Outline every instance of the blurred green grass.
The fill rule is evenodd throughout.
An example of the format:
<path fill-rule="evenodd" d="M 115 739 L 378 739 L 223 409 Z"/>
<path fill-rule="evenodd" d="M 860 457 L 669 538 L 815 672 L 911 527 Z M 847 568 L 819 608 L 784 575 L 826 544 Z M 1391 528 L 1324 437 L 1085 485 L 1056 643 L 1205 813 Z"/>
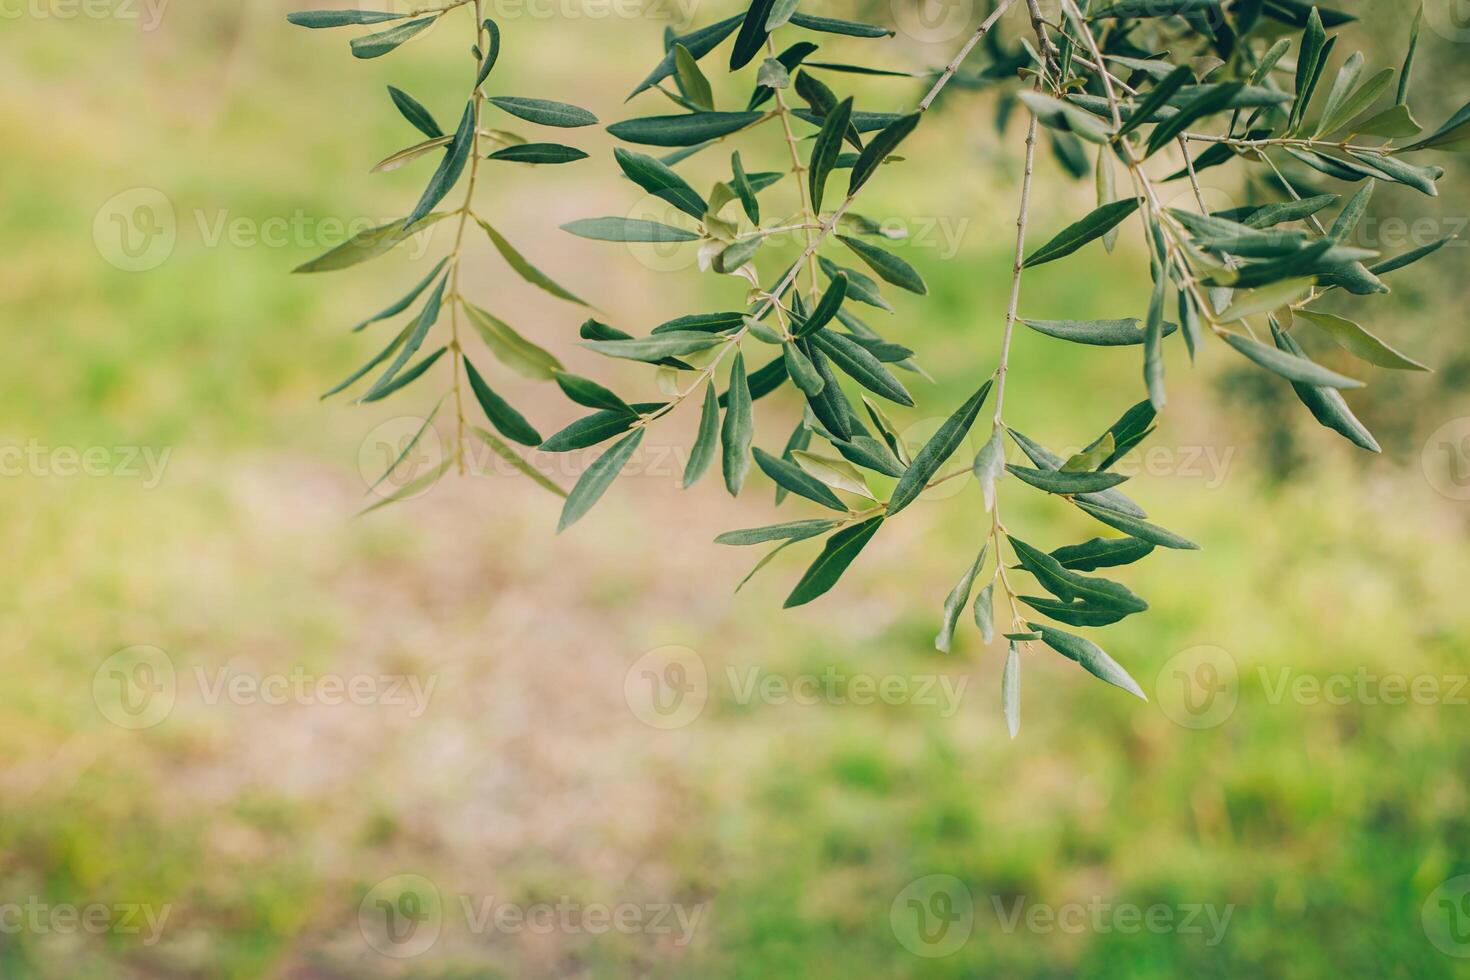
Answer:
<path fill-rule="evenodd" d="M 552 538 L 556 506 L 519 481 L 475 478 L 360 522 L 359 444 L 379 421 L 430 407 L 428 388 L 377 410 L 315 400 L 373 347 L 344 328 L 391 299 L 426 266 L 400 255 L 342 277 L 289 277 L 288 270 L 332 242 L 210 245 L 216 220 L 392 218 L 413 203 L 422 172 L 369 177 L 367 167 L 407 138 L 381 90 L 391 80 L 443 106 L 462 83 L 449 28 L 391 60 L 354 64 L 340 35 L 286 30 L 277 4 L 173 7 L 155 34 L 115 21 L 22 19 L 0 35 L 8 180 L 0 183 L 0 290 L 12 329 L 0 372 L 0 443 L 171 448 L 165 480 L 4 478 L 0 625 L 0 901 L 145 903 L 172 909 L 162 942 L 147 948 L 129 935 L 0 934 L 3 977 L 970 976 L 1455 976 L 1466 970 L 1427 941 L 1420 910 L 1439 882 L 1470 870 L 1463 705 L 1298 704 L 1269 696 L 1276 673 L 1470 674 L 1464 506 L 1439 497 L 1418 470 L 1424 436 L 1467 409 L 1462 375 L 1420 401 L 1366 402 L 1365 415 L 1407 416 L 1389 460 L 1356 456 L 1296 413 L 1287 423 L 1308 463 L 1288 484 L 1273 483 L 1276 447 L 1223 391 L 1237 390 L 1226 355 L 1213 349 L 1194 371 L 1174 352 L 1170 412 L 1153 442 L 1177 454 L 1136 482 L 1151 513 L 1205 545 L 1203 553 L 1158 555 L 1126 576 L 1153 610 L 1108 631 L 1105 643 L 1152 692 L 1170 658 L 1199 644 L 1225 648 L 1240 668 L 1239 707 L 1220 727 L 1194 732 L 1043 655 L 1025 662 L 1022 738 L 1008 741 L 997 704 L 1000 654 L 967 632 L 951 657 L 931 650 L 940 602 L 969 559 L 984 519 L 973 486 L 887 530 L 837 593 L 807 611 L 776 611 L 802 559 L 778 561 L 735 599 L 728 593 L 752 559 L 707 544 L 716 532 L 770 516 L 765 483 L 736 504 L 711 485 L 677 500 L 664 480 L 627 480 L 574 535 Z M 989 101 L 964 96 L 944 107 L 946 129 L 917 136 L 912 170 L 885 172 L 864 209 L 875 217 L 920 215 L 964 229 L 955 256 L 909 244 L 932 296 L 900 300 L 889 334 L 918 349 L 937 382 L 926 402 L 955 405 L 994 364 L 1010 260 L 1016 128 L 996 151 Z M 506 174 L 486 190 L 487 212 L 538 263 L 635 332 L 693 304 L 738 302 L 738 284 L 649 271 L 626 251 L 561 236 L 557 222 L 628 208 L 603 134 L 585 165 Z M 408 870 L 474 896 L 710 904 L 705 925 L 687 950 L 647 936 L 446 936 L 431 954 L 403 963 L 374 955 L 357 934 L 357 905 L 375 882 Z M 421 720 L 385 711 L 222 706 L 186 699 L 160 727 L 131 733 L 108 723 L 92 701 L 92 675 L 111 652 L 136 643 L 162 646 L 184 674 L 193 670 L 435 673 L 444 683 Z M 723 689 L 694 726 L 650 732 L 623 705 L 623 672 L 643 652 L 669 643 L 696 648 L 712 673 L 945 675 L 967 683 L 959 714 L 944 719 L 932 707 L 741 704 Z M 506 24 L 505 91 L 579 101 L 609 119 L 656 46 L 658 23 L 522 21 Z M 1025 333 L 1017 336 L 1008 415 L 1054 448 L 1081 445 L 1141 395 L 1138 364 L 1125 353 L 1082 351 Z M 1006 931 L 994 908 L 1026 901 L 1233 906 L 1222 943 L 1187 934 Z M 166 263 L 142 275 L 112 268 L 93 245 L 93 216 L 111 196 L 136 186 L 162 189 L 180 215 L 179 245 Z M 1128 241 L 1110 258 L 1027 277 L 1028 315 L 1137 315 L 1140 261 Z M 975 898 L 974 935 L 950 958 L 921 959 L 895 941 L 889 906 L 912 879 L 954 874 Z M 482 246 L 472 294 L 589 375 L 607 370 L 572 344 L 579 313 L 513 281 Z M 1451 254 L 1382 305 L 1405 347 L 1462 319 L 1464 289 Z M 1079 516 L 1007 486 L 1008 523 L 1048 548 L 1095 533 Z M 1041 201 L 1038 241 L 1087 205 L 1085 181 Z M 572 413 L 545 388 L 507 381 L 513 399 L 547 427 Z M 759 442 L 778 447 L 795 405 L 761 402 Z M 905 105 L 908 89 L 868 81 L 857 87 L 883 108 Z M 1215 449 L 1224 471 L 1180 472 L 1194 446 Z M 948 47 L 907 45 L 891 58 L 934 64 Z M 1426 39 L 1434 65 L 1457 67 L 1455 46 Z M 613 370 L 623 391 L 647 390 L 645 375 Z"/>

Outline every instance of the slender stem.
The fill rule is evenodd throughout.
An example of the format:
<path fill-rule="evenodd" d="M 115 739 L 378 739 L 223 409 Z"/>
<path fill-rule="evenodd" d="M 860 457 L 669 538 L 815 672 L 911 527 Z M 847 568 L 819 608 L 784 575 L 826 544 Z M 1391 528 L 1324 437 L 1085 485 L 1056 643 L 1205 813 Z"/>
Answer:
<path fill-rule="evenodd" d="M 1187 132 L 1181 134 L 1181 138 L 1193 142 L 1202 142 L 1228 145 L 1234 148 L 1258 150 L 1270 146 L 1289 146 L 1310 149 L 1335 149 L 1345 151 L 1374 152 L 1392 156 L 1395 148 L 1391 146 L 1363 146 L 1344 141 L 1334 141 L 1304 138 L 1277 137 L 1252 139 Z"/>
<path fill-rule="evenodd" d="M 462 350 L 459 338 L 459 308 L 463 298 L 460 293 L 460 273 L 463 242 L 472 207 L 481 157 L 479 150 L 480 122 L 483 98 L 478 84 L 471 96 L 474 108 L 474 121 L 470 154 L 471 161 L 465 198 L 459 212 L 459 220 L 451 256 L 452 264 L 450 290 L 453 300 L 451 304 L 451 356 L 452 386 L 456 415 L 456 449 L 458 472 L 462 477 L 465 472 L 464 448 L 466 425 L 461 379 L 460 363 Z M 488 54 L 483 23 L 483 0 L 473 0 L 477 41 L 476 80 Z"/>
<path fill-rule="evenodd" d="M 1027 136 L 1019 215 L 1017 221 L 1016 243 L 1010 297 L 1003 332 L 999 363 L 996 373 L 996 399 L 994 421 L 997 426 L 1002 425 L 1005 393 L 1012 336 L 1017 317 L 1024 264 L 1025 242 L 1029 213 L 1035 157 L 1035 149 L 1038 124 L 1035 115 L 1030 120 Z"/>
<path fill-rule="evenodd" d="M 817 266 L 814 252 L 810 248 L 812 241 L 811 225 L 818 220 L 804 177 L 807 167 L 802 163 L 790 118 L 791 114 L 780 88 L 773 88 L 774 98 L 781 121 L 792 165 L 792 173 L 797 183 L 801 209 L 802 229 L 809 253 L 807 261 L 810 296 L 815 303 L 818 289 Z M 766 43 L 769 56 L 775 58 L 775 51 L 773 39 L 768 36 Z"/>
<path fill-rule="evenodd" d="M 1003 415 L 1011 344 L 1018 311 L 1024 265 L 1025 243 L 1028 222 L 1035 161 L 1035 152 L 1038 123 L 1036 116 L 1031 114 L 1028 127 L 1017 227 L 1010 295 L 1003 332 L 995 385 L 994 433 L 999 434 L 1004 428 Z M 1006 577 L 1001 537 L 1003 531 L 999 500 L 993 501 L 991 536 L 996 556 L 998 575 L 1011 607 L 1013 626 L 1021 621 L 1015 595 Z"/>
<path fill-rule="evenodd" d="M 965 43 L 941 73 L 934 85 L 918 105 L 917 111 L 922 112 L 926 111 L 943 88 L 956 73 L 963 62 L 975 46 L 1012 5 L 1015 0 L 1003 0 Z"/>

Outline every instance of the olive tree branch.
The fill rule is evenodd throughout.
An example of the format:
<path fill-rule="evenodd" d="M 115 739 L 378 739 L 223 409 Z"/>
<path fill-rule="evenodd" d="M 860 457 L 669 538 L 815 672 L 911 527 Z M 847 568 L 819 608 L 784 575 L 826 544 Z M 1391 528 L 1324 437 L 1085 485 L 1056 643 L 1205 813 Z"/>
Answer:
<path fill-rule="evenodd" d="M 459 336 L 459 308 L 463 300 L 460 290 L 460 274 L 463 243 L 468 221 L 471 215 L 480 162 L 479 142 L 483 96 L 477 84 L 471 95 L 474 116 L 470 154 L 471 159 L 465 198 L 459 210 L 459 220 L 451 255 L 452 268 L 450 286 L 451 340 L 450 344 L 452 385 L 456 414 L 456 451 L 458 472 L 461 477 L 465 474 L 464 445 L 467 422 L 464 411 L 460 364 L 462 352 Z M 483 0 L 472 0 L 476 34 L 476 78 L 478 79 L 488 53 L 486 45 L 483 11 Z M 461 0 L 444 9 L 451 9 L 471 0 Z"/>
<path fill-rule="evenodd" d="M 750 315 L 750 319 L 759 320 L 769 313 L 779 297 L 794 284 L 802 267 L 811 261 L 851 207 L 862 187 L 847 195 L 834 211 L 824 220 L 819 220 L 815 235 L 810 237 L 801 255 L 777 284 Z M 718 352 L 689 388 L 639 419 L 635 426 L 646 426 L 670 413 L 681 404 L 713 374 L 730 350 L 736 348 L 749 330 L 748 324 L 729 334 Z M 918 105 L 916 112 L 925 112 L 937 96 L 953 77 L 964 58 L 989 31 L 1015 0 L 1004 0 L 974 32 Z M 750 125 L 756 125 L 764 119 L 781 115 L 778 109 Z"/>

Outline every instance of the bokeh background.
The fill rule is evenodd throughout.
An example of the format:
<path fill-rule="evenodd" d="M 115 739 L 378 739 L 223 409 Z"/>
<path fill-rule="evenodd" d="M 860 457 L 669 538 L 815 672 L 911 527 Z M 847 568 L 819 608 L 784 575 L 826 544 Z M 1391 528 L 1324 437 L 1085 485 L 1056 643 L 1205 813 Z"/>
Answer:
<path fill-rule="evenodd" d="M 7 353 L 0 360 L 0 597 L 0 976 L 11 978 L 971 977 L 1432 977 L 1470 974 L 1470 602 L 1470 351 L 1464 240 L 1394 278 L 1395 293 L 1363 304 L 1363 321 L 1437 370 L 1407 377 L 1377 371 L 1350 401 L 1386 447 L 1373 458 L 1316 426 L 1282 383 L 1212 345 L 1195 367 L 1170 352 L 1170 409 L 1135 465 L 1134 497 L 1205 550 L 1158 555 L 1123 576 L 1153 607 L 1103 638 L 1152 696 L 1133 701 L 1045 651 L 1024 661 L 1022 735 L 1012 742 L 998 708 L 1002 651 L 964 629 L 951 655 L 932 649 L 939 608 L 987 526 L 974 483 L 953 483 L 884 530 L 834 593 L 799 611 L 778 609 L 812 549 L 787 553 L 733 595 L 755 555 L 713 545 L 716 533 L 778 519 L 763 477 L 733 502 L 715 480 L 676 490 L 693 418 L 670 419 L 588 520 L 556 537 L 558 500 L 486 458 L 418 498 L 360 518 L 369 476 L 445 387 L 441 375 L 374 407 L 316 398 L 383 342 L 347 330 L 423 275 L 448 245 L 448 232 L 349 273 L 293 278 L 292 267 L 341 241 L 341 227 L 404 215 L 429 175 L 424 163 L 376 176 L 370 165 L 413 139 L 383 90 L 394 82 L 453 120 L 467 80 L 465 13 L 385 60 L 352 60 L 345 33 L 288 28 L 286 3 L 16 1 L 0 27 L 0 242 Z M 997 134 L 994 93 L 956 89 L 864 197 L 869 216 L 908 222 L 900 252 L 929 279 L 930 297 L 899 296 L 883 330 L 921 353 L 920 403 L 941 416 L 993 369 L 1008 284 L 1022 124 Z M 632 333 L 689 310 L 739 302 L 739 281 L 692 272 L 693 250 L 661 255 L 571 238 L 557 224 L 640 207 L 600 128 L 565 132 L 594 159 L 561 168 L 487 164 L 479 206 L 527 256 Z M 494 9 L 506 39 L 492 91 L 575 101 L 608 121 L 666 110 L 658 94 L 620 102 L 659 56 L 660 35 L 735 13 L 728 3 L 619 5 L 561 0 Z M 1059 449 L 1081 445 L 1143 394 L 1137 356 L 1018 335 L 1007 411 L 1012 423 Z M 641 399 L 656 395 L 649 372 L 603 363 L 574 342 L 583 311 L 527 286 L 473 236 L 466 293 L 583 372 Z M 1146 267 L 1136 239 L 1027 276 L 1021 311 L 1037 317 L 1142 315 Z M 900 24 L 889 42 L 825 41 L 830 58 L 918 70 L 946 62 L 985 5 L 918 9 L 897 1 L 819 11 Z M 1412 106 L 1432 126 L 1470 98 L 1470 25 L 1456 0 L 1430 0 Z M 1389 254 L 1465 227 L 1470 205 L 1466 166 L 1449 157 L 1439 200 L 1384 187 L 1361 234 Z M 1361 1 L 1336 57 L 1363 48 L 1372 67 L 1399 63 L 1410 5 Z M 1084 518 L 1006 484 L 1008 524 L 1048 548 L 1092 534 Z M 1047 154 L 1032 232 L 1039 241 L 1091 206 L 1091 180 L 1070 180 Z M 576 416 L 557 391 L 498 370 L 498 383 L 545 433 Z M 874 110 L 912 105 L 921 82 L 828 76 Z M 778 451 L 798 410 L 786 394 L 758 403 L 758 445 Z M 695 707 L 661 716 L 643 688 L 648 676 L 686 679 Z M 775 132 L 756 130 L 743 150 L 749 167 L 781 164 Z M 1243 203 L 1231 169 L 1204 175 L 1216 201 Z M 587 460 L 531 457 L 566 485 Z M 938 418 L 894 412 L 918 441 Z M 899 692 L 872 704 L 851 703 L 864 683 Z M 725 162 L 717 153 L 688 170 L 705 185 Z"/>

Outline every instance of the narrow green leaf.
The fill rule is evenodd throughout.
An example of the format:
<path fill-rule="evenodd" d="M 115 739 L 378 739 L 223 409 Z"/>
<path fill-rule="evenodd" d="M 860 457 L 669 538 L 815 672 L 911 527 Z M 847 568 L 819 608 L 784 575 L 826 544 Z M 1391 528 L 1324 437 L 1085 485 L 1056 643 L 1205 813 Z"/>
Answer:
<path fill-rule="evenodd" d="M 743 20 L 732 49 L 729 67 L 733 71 L 745 66 L 759 53 L 769 34 L 766 24 L 776 0 L 752 0 Z"/>
<path fill-rule="evenodd" d="M 754 459 L 762 471 L 783 489 L 840 512 L 846 512 L 849 508 L 828 487 L 805 472 L 792 462 L 771 455 L 757 447 L 753 451 Z"/>
<path fill-rule="evenodd" d="M 570 163 L 587 158 L 589 154 L 577 148 L 555 143 L 527 143 L 505 147 L 487 155 L 486 159 L 495 161 L 550 165 Z"/>
<path fill-rule="evenodd" d="M 585 515 L 601 498 L 622 470 L 641 442 L 646 430 L 641 428 L 616 443 L 594 462 L 581 476 L 567 497 L 558 525 L 558 534 Z"/>
<path fill-rule="evenodd" d="M 359 332 L 371 324 L 396 316 L 408 309 L 419 296 L 425 291 L 447 262 L 446 258 L 440 260 L 430 272 L 401 299 L 387 308 L 353 327 L 352 332 Z"/>
<path fill-rule="evenodd" d="M 1374 265 L 1369 268 L 1369 272 L 1377 277 L 1396 271 L 1433 254 L 1458 237 L 1451 235 Z"/>
<path fill-rule="evenodd" d="M 800 390 L 808 397 L 814 397 L 820 394 L 825 382 L 805 354 L 793 342 L 785 342 L 783 346 L 783 354 L 786 360 L 787 372 Z"/>
<path fill-rule="evenodd" d="M 1381 453 L 1381 448 L 1369 430 L 1354 416 L 1340 392 L 1332 388 L 1300 384 L 1293 381 L 1292 386 L 1297 396 L 1321 425 L 1340 434 L 1359 447 L 1374 453 Z M 1278 347 L 1287 353 L 1303 358 L 1304 352 L 1294 339 L 1280 329 L 1273 318 L 1271 325 L 1273 336 Z"/>
<path fill-rule="evenodd" d="M 444 407 L 444 398 L 441 398 L 417 430 L 401 449 L 379 478 L 374 480 L 368 489 L 369 494 L 374 491 L 406 459 L 423 437 L 423 433 L 428 432 L 429 426 L 434 425 L 434 417 L 440 414 L 440 408 Z"/>
<path fill-rule="evenodd" d="M 561 362 L 550 352 L 530 341 L 506 323 L 480 307 L 464 301 L 463 306 L 473 327 L 498 361 L 515 372 L 533 380 L 549 380 L 563 368 Z"/>
<path fill-rule="evenodd" d="M 582 108 L 562 102 L 532 98 L 496 96 L 486 100 L 509 114 L 533 123 L 560 128 L 574 128 L 597 124 L 598 120 L 594 114 Z"/>
<path fill-rule="evenodd" d="M 632 119 L 610 125 L 606 130 L 616 137 L 630 143 L 674 147 L 688 147 L 727 135 L 745 128 L 764 117 L 761 112 L 709 112 L 703 113 L 657 116 Z"/>
<path fill-rule="evenodd" d="M 730 546 L 748 546 L 780 540 L 791 541 L 805 540 L 825 533 L 839 526 L 841 522 L 837 520 L 811 519 L 728 532 L 722 534 L 715 538 L 715 543 Z"/>
<path fill-rule="evenodd" d="M 629 416 L 626 412 L 615 410 L 603 410 L 575 421 L 562 430 L 547 439 L 539 448 L 548 452 L 566 452 L 591 447 L 629 430 L 638 419 L 634 416 Z M 631 406 L 637 411 L 644 413 L 660 408 L 662 403 L 644 403 Z"/>
<path fill-rule="evenodd" d="M 1428 367 L 1395 350 L 1355 322 L 1332 314 L 1306 309 L 1296 309 L 1294 314 L 1317 326 L 1345 350 L 1364 361 L 1384 368 L 1401 370 L 1430 371 Z"/>
<path fill-rule="evenodd" d="M 1158 546 L 1180 550 L 1198 550 L 1198 545 L 1171 532 L 1125 512 L 1077 498 L 1071 498 L 1078 507 L 1103 523 L 1128 535 Z"/>
<path fill-rule="evenodd" d="M 1112 320 L 1068 321 L 1057 321 L 1022 319 L 1023 324 L 1045 335 L 1079 344 L 1098 346 L 1126 346 L 1143 344 L 1146 338 L 1146 332 L 1136 317 Z M 1178 330 L 1177 324 L 1170 322 L 1162 324 L 1165 337 Z"/>
<path fill-rule="evenodd" d="M 693 444 L 683 477 L 683 487 L 687 489 L 694 485 L 708 469 L 714 458 L 720 426 L 719 402 L 716 394 L 714 382 L 707 383 L 697 436 Z"/>
<path fill-rule="evenodd" d="M 667 357 L 676 357 L 697 352 L 724 342 L 719 335 L 696 331 L 671 331 L 661 334 L 623 340 L 597 341 L 583 341 L 582 346 L 608 356 L 647 362 L 655 362 Z"/>
<path fill-rule="evenodd" d="M 374 401 L 393 390 L 389 387 L 398 373 L 418 351 L 439 316 L 448 279 L 447 275 L 441 278 L 415 320 L 411 331 L 392 363 L 364 397 L 363 401 Z"/>
<path fill-rule="evenodd" d="M 445 135 L 442 129 L 433 116 L 431 112 L 409 94 L 395 87 L 390 85 L 388 91 L 393 102 L 405 119 L 429 139 L 434 139 Z"/>
<path fill-rule="evenodd" d="M 558 385 L 571 401 L 589 408 L 621 411 L 631 415 L 636 414 L 630 405 L 614 392 L 597 382 L 565 371 L 557 371 L 554 377 Z"/>
<path fill-rule="evenodd" d="M 1226 342 L 1249 359 L 1261 366 L 1292 381 L 1315 386 L 1345 389 L 1362 387 L 1364 383 L 1329 370 L 1304 357 L 1281 351 L 1239 334 L 1228 333 L 1223 335 Z"/>
<path fill-rule="evenodd" d="M 1180 65 L 1155 85 L 1114 136 L 1118 141 L 1145 123 L 1151 121 L 1158 110 L 1167 104 L 1169 100 L 1183 85 L 1195 81 L 1192 69 L 1186 65 Z"/>
<path fill-rule="evenodd" d="M 1050 471 L 1007 464 L 1006 470 L 1027 484 L 1050 493 L 1068 495 L 1080 493 L 1096 493 L 1126 482 L 1127 477 L 1119 474 L 1099 472 L 1065 472 L 1060 470 Z"/>
<path fill-rule="evenodd" d="M 394 353 L 408 337 L 413 327 L 411 322 L 401 330 L 389 344 L 370 360 L 342 381 L 319 397 L 323 400 L 342 391 L 351 386 Z"/>
<path fill-rule="evenodd" d="M 695 219 L 702 221 L 711 206 L 684 179 L 667 166 L 653 157 L 618 147 L 614 149 L 615 159 L 626 175 L 646 191 L 668 202 Z"/>
<path fill-rule="evenodd" d="M 972 611 L 974 620 L 981 633 L 982 641 L 987 645 L 993 642 L 995 633 L 994 622 L 994 579 L 980 591 L 976 597 Z"/>
<path fill-rule="evenodd" d="M 527 282 L 561 299 L 584 306 L 590 305 L 583 300 L 548 277 L 532 264 L 518 251 L 492 226 L 477 216 L 476 220 L 501 256 L 511 268 Z"/>
<path fill-rule="evenodd" d="M 885 160 L 918 125 L 922 114 L 916 112 L 903 116 L 882 129 L 860 153 L 850 176 L 848 194 L 852 195 L 867 182 Z"/>
<path fill-rule="evenodd" d="M 479 426 L 471 426 L 471 432 L 483 442 L 502 459 L 543 488 L 564 499 L 568 496 L 567 492 L 548 477 L 535 468 L 514 449 L 489 431 Z"/>
<path fill-rule="evenodd" d="M 914 406 L 914 400 L 902 384 L 878 359 L 859 343 L 839 331 L 823 330 L 812 336 L 811 343 L 822 350 L 833 363 L 869 391 L 908 407 Z"/>
<path fill-rule="evenodd" d="M 390 381 L 377 385 L 359 400 L 364 403 L 370 403 L 380 401 L 414 382 L 431 368 L 446 351 L 446 347 L 440 347 L 414 365 L 400 372 Z"/>
<path fill-rule="evenodd" d="M 738 14 L 685 35 L 673 37 L 673 41 L 683 45 L 697 59 L 703 57 L 739 27 L 744 18 L 744 14 Z M 675 73 L 675 52 L 671 43 L 665 52 L 664 57 L 654 69 L 629 95 L 629 99 Z"/>
<path fill-rule="evenodd" d="M 1008 647 L 1007 658 L 1002 677 L 1002 707 L 1010 737 L 1014 740 L 1018 735 L 1020 724 L 1020 662 L 1016 641 L 1011 641 Z"/>
<path fill-rule="evenodd" d="M 810 15 L 797 12 L 788 19 L 792 25 L 811 31 L 864 38 L 879 38 L 892 36 L 896 33 L 891 29 L 874 25 L 832 18 Z"/>
<path fill-rule="evenodd" d="M 471 388 L 491 424 L 507 438 L 526 446 L 539 446 L 543 441 L 541 436 L 520 413 L 491 388 L 468 358 L 464 356 L 463 361 Z"/>
<path fill-rule="evenodd" d="M 350 44 L 353 56 L 365 60 L 384 56 L 420 34 L 434 23 L 438 17 L 429 16 L 421 18 L 397 25 L 384 31 L 353 39 Z"/>
<path fill-rule="evenodd" d="M 1244 83 L 1234 82 L 1210 87 L 1179 107 L 1178 113 L 1158 125 L 1151 134 L 1145 150 L 1145 157 L 1150 156 L 1170 143 L 1192 124 L 1199 120 L 1226 109 L 1244 89 Z"/>
<path fill-rule="evenodd" d="M 808 172 L 808 182 L 813 211 L 820 212 L 827 179 L 835 164 L 851 118 L 853 100 L 849 98 L 839 103 L 824 119 L 811 150 Z"/>
<path fill-rule="evenodd" d="M 292 273 L 303 274 L 336 271 L 354 266 L 385 254 L 408 239 L 448 216 L 448 212 L 426 215 L 411 231 L 406 218 L 358 233 L 351 238 L 320 256 L 294 269 Z"/>
<path fill-rule="evenodd" d="M 1085 572 L 1104 567 L 1113 567 L 1130 564 L 1140 560 L 1153 552 L 1155 548 L 1154 544 L 1131 537 L 1113 538 L 1096 537 L 1080 544 L 1061 547 L 1049 553 L 1063 568 Z"/>
<path fill-rule="evenodd" d="M 895 488 L 888 504 L 887 515 L 893 516 L 917 499 L 940 467 L 958 448 L 973 425 L 993 385 L 993 379 L 985 382 L 939 429 L 914 458 Z"/>
<path fill-rule="evenodd" d="M 1145 332 L 1145 357 L 1143 374 L 1150 400 L 1156 411 L 1163 410 L 1167 400 L 1164 382 L 1164 370 L 1162 344 L 1164 335 L 1163 312 L 1168 279 L 1159 266 L 1155 271 L 1156 282 L 1149 309 Z"/>
<path fill-rule="evenodd" d="M 1023 267 L 1029 268 L 1067 256 L 1115 227 L 1137 210 L 1139 206 L 1139 198 L 1130 198 L 1099 207 L 1082 219 L 1063 230 L 1024 261 Z"/>
<path fill-rule="evenodd" d="M 407 221 L 406 226 L 411 228 L 433 210 L 453 188 L 463 172 L 473 147 L 476 118 L 476 109 L 472 100 L 466 107 L 454 139 L 448 146 L 443 160 Z"/>
<path fill-rule="evenodd" d="M 738 496 L 750 467 L 750 448 L 753 434 L 752 404 L 742 352 L 737 351 L 730 370 L 726 412 L 721 433 L 723 473 L 727 490 L 733 496 Z"/>
<path fill-rule="evenodd" d="M 654 221 L 610 216 L 576 220 L 560 226 L 563 230 L 580 237 L 596 240 L 618 242 L 668 243 L 696 241 L 701 237 L 696 233 Z"/>
<path fill-rule="evenodd" d="M 890 252 L 859 239 L 838 234 L 834 236 L 856 254 L 885 281 L 920 295 L 927 295 L 927 287 L 919 273 L 904 260 Z"/>
<path fill-rule="evenodd" d="M 829 538 L 821 554 L 809 568 L 787 599 L 783 608 L 791 608 L 811 602 L 831 589 L 884 522 L 884 518 L 879 516 L 836 533 Z"/>
<path fill-rule="evenodd" d="M 442 460 L 431 469 L 397 490 L 392 494 L 375 502 L 359 511 L 357 516 L 361 517 L 395 503 L 418 496 L 437 482 L 456 460 L 452 455 Z"/>
<path fill-rule="evenodd" d="M 1028 622 L 1027 626 L 1041 634 L 1043 642 L 1062 655 L 1076 662 L 1099 679 L 1118 687 L 1145 701 L 1147 697 L 1132 677 L 1104 651 L 1090 640 L 1041 624 Z"/>
<path fill-rule="evenodd" d="M 294 12 L 287 15 L 288 22 L 294 25 L 312 29 L 332 28 L 346 26 L 368 25 L 403 19 L 406 14 L 378 11 L 352 10 L 318 10 Z"/>
<path fill-rule="evenodd" d="M 1091 12 L 1088 16 L 1091 20 L 1104 19 L 1146 18 L 1218 11 L 1222 0 L 1117 0 Z"/>
<path fill-rule="evenodd" d="M 959 581 L 947 597 L 944 604 L 940 629 L 935 641 L 936 650 L 946 653 L 951 651 L 953 635 L 960 616 L 969 601 L 974 581 L 984 562 L 988 552 L 988 541 L 981 549 L 978 556 L 961 577 Z"/>
<path fill-rule="evenodd" d="M 1412 72 L 1414 66 L 1420 32 L 1424 15 L 1424 5 L 1421 1 L 1411 25 L 1408 48 L 1400 74 L 1400 79 L 1396 97 L 1396 106 L 1406 107 Z"/>

